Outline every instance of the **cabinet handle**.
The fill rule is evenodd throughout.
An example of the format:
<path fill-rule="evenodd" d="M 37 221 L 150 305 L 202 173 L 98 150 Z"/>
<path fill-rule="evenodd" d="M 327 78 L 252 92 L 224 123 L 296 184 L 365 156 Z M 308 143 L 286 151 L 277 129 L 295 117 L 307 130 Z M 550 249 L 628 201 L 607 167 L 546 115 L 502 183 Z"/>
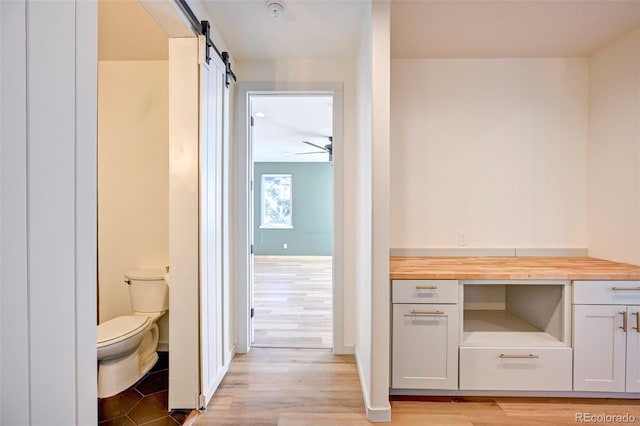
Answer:
<path fill-rule="evenodd" d="M 637 333 L 640 333 L 640 312 L 633 312 L 632 315 L 634 315 L 636 318 L 636 326 L 631 328 L 636 329 Z"/>
<path fill-rule="evenodd" d="M 640 286 L 636 287 L 612 287 L 612 290 L 615 291 L 640 291 Z"/>
<path fill-rule="evenodd" d="M 505 359 L 536 359 L 541 357 L 538 355 L 533 354 L 521 355 L 508 355 L 501 353 L 498 358 Z"/>
<path fill-rule="evenodd" d="M 422 311 L 412 310 L 411 309 L 410 314 L 406 314 L 405 316 L 410 316 L 429 315 L 442 315 L 445 313 L 442 311 L 437 310 L 435 311 Z"/>
<path fill-rule="evenodd" d="M 428 286 L 416 286 L 416 289 L 419 290 L 437 290 L 438 288 L 438 286 L 432 285 Z"/>
<path fill-rule="evenodd" d="M 623 319 L 623 325 L 618 327 L 621 329 L 626 333 L 627 331 L 627 315 L 626 311 L 620 311 L 622 312 L 618 312 L 622 315 Z"/>

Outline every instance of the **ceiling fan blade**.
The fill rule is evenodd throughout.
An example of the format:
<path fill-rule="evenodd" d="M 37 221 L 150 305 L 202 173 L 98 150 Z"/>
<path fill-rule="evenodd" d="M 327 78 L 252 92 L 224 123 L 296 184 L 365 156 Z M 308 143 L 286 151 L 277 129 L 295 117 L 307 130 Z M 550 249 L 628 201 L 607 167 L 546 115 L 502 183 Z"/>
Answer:
<path fill-rule="evenodd" d="M 324 151 L 328 151 L 327 150 L 325 147 L 306 141 L 301 141 L 301 142 L 309 145 L 315 147 Z"/>
<path fill-rule="evenodd" d="M 328 152 L 324 151 L 317 151 L 315 152 L 307 152 L 295 153 L 295 155 L 299 155 L 316 154 L 325 154 Z"/>

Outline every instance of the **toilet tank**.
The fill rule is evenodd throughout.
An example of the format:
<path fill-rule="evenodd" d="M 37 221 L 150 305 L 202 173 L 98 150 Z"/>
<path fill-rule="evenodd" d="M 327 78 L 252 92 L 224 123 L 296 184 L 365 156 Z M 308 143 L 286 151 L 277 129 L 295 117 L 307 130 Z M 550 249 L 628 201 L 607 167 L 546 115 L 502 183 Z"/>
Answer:
<path fill-rule="evenodd" d="M 167 311 L 169 307 L 168 302 L 168 285 L 164 279 L 165 269 L 145 269 L 132 271 L 125 273 L 125 281 L 129 286 L 130 301 L 133 311 L 143 313 Z"/>

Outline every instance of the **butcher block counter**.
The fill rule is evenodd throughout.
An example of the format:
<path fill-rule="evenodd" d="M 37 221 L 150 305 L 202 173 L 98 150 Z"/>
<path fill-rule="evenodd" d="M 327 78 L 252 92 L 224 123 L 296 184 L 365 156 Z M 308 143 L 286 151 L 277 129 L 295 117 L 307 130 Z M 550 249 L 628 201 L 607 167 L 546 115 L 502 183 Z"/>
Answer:
<path fill-rule="evenodd" d="M 394 280 L 426 279 L 491 280 L 529 279 L 534 280 L 640 280 L 640 267 L 628 264 L 619 263 L 590 257 L 414 257 L 402 256 L 390 258 L 390 278 Z"/>
<path fill-rule="evenodd" d="M 395 394 L 432 395 L 500 395 L 640 398 L 640 267 L 588 257 L 419 257 L 399 256 L 390 258 L 391 298 L 391 392 Z"/>

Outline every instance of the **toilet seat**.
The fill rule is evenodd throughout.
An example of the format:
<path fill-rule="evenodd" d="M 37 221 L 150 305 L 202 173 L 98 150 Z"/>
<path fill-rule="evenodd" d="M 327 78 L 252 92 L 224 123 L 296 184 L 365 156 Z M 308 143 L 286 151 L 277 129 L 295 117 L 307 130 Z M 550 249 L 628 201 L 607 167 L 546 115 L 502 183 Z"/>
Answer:
<path fill-rule="evenodd" d="M 97 347 L 99 348 L 120 342 L 136 334 L 147 327 L 151 321 L 147 316 L 133 315 L 117 317 L 98 325 L 97 330 Z"/>

